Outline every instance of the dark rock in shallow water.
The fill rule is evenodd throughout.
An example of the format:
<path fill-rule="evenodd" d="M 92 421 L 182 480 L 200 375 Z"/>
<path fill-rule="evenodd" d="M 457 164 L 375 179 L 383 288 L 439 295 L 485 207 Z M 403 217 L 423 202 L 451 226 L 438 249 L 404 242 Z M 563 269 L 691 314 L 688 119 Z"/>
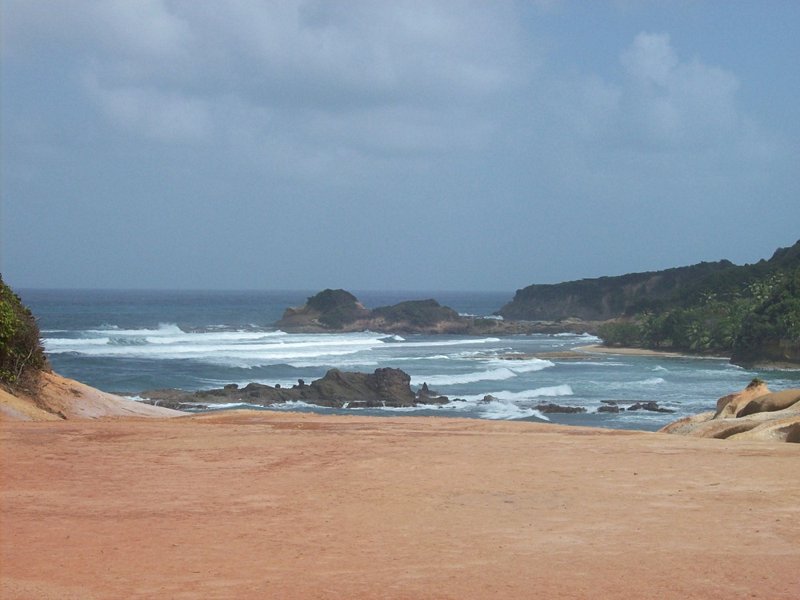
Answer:
<path fill-rule="evenodd" d="M 449 402 L 450 400 L 447 396 L 441 395 L 437 392 L 429 389 L 427 383 L 423 383 L 416 396 L 416 404 L 444 404 Z"/>
<path fill-rule="evenodd" d="M 566 413 L 564 414 L 582 413 L 586 412 L 586 409 L 581 407 L 567 406 L 558 405 L 553 403 L 542 403 L 533 408 L 544 414 L 551 413 Z"/>
<path fill-rule="evenodd" d="M 597 410 L 598 413 L 619 413 L 621 408 L 615 404 L 606 404 L 599 407 Z"/>
<path fill-rule="evenodd" d="M 658 406 L 657 402 L 651 401 L 646 402 L 638 402 L 632 405 L 627 408 L 628 411 L 643 410 L 652 412 L 667 413 L 673 413 L 676 411 L 669 409 L 664 408 Z"/>
<path fill-rule="evenodd" d="M 337 369 L 330 369 L 323 378 L 314 381 L 307 385 L 301 380 L 291 388 L 251 383 L 242 388 L 231 386 L 207 391 L 189 392 L 174 389 L 146 391 L 138 394 L 145 402 L 171 408 L 187 404 L 197 409 L 206 404 L 246 403 L 266 406 L 293 401 L 300 401 L 321 406 L 337 408 L 348 407 L 407 407 L 419 404 L 441 404 L 449 402 L 449 398 L 430 391 L 425 384 L 417 395 L 411 389 L 409 375 L 402 370 L 382 367 L 373 373 L 344 372 Z"/>

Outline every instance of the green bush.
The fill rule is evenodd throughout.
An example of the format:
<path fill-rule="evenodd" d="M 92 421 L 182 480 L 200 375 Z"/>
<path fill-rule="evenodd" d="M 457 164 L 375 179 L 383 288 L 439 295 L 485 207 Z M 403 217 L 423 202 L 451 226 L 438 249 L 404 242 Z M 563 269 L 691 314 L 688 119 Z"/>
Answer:
<path fill-rule="evenodd" d="M 38 327 L 30 310 L 22 304 L 20 299 L 3 281 L 0 274 L 0 382 L 10 386 L 17 386 L 24 383 L 32 383 L 39 371 L 47 366 L 46 358 L 40 342 Z"/>
<path fill-rule="evenodd" d="M 636 347 L 642 345 L 642 330 L 639 324 L 633 321 L 620 321 L 606 322 L 599 327 L 598 334 L 602 339 L 605 345 L 609 346 L 630 347 Z"/>

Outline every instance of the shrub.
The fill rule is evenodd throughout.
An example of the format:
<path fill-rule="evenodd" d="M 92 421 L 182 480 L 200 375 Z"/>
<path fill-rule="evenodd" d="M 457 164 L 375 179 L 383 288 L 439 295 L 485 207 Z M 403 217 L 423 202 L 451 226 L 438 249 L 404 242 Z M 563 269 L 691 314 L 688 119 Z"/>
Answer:
<path fill-rule="evenodd" d="M 15 386 L 34 383 L 40 370 L 47 367 L 47 361 L 39 337 L 39 330 L 31 311 L 23 305 L 19 297 L 3 281 L 0 274 L 0 382 L 9 386 Z"/>
<path fill-rule="evenodd" d="M 599 328 L 598 334 L 603 340 L 604 344 L 608 346 L 637 347 L 641 345 L 642 341 L 642 331 L 639 325 L 633 321 L 615 321 L 603 323 Z"/>

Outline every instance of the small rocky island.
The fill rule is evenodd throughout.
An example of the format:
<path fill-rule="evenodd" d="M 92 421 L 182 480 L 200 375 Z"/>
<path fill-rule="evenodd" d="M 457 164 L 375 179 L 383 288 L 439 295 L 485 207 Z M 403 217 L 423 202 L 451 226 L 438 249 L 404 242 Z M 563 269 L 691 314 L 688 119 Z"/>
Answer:
<path fill-rule="evenodd" d="M 597 324 L 576 319 L 567 319 L 556 322 L 538 321 L 512 321 L 489 317 L 462 316 L 450 307 L 440 305 L 435 299 L 405 301 L 394 305 L 368 309 L 351 293 L 342 289 L 326 289 L 309 298 L 304 306 L 285 309 L 283 317 L 273 325 L 284 331 L 295 333 L 350 332 L 369 330 L 384 333 L 459 334 L 470 335 L 497 335 L 570 332 L 581 333 L 595 331 Z"/>

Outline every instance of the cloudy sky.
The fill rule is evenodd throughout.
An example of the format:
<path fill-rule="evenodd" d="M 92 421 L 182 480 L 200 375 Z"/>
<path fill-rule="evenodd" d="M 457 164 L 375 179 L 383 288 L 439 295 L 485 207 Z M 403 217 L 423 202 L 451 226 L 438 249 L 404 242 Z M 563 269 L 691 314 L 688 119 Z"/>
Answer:
<path fill-rule="evenodd" d="M 739 263 L 755 261 L 800 239 L 800 4 L 794 0 L 625 0 L 427 1 L 1 0 L 2 274 L 16 287 L 291 289 L 510 290 L 537 283 L 655 269 L 727 258 Z"/>

